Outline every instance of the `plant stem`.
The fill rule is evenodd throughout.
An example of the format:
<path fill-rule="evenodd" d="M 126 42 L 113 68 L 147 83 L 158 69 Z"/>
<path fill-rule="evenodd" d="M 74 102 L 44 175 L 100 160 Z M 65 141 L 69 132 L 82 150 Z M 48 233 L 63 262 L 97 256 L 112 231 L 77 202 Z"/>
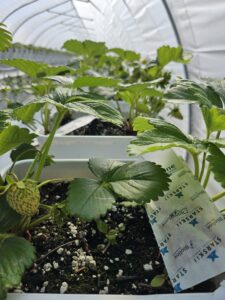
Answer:
<path fill-rule="evenodd" d="M 75 178 L 58 178 L 56 179 L 50 179 L 40 183 L 38 186 L 38 188 L 39 188 L 49 183 L 56 182 L 67 181 L 71 181 Z"/>
<path fill-rule="evenodd" d="M 37 182 L 38 181 L 40 180 L 40 176 L 45 163 L 46 158 L 48 154 L 50 148 L 55 135 L 56 131 L 58 128 L 62 120 L 65 113 L 65 110 L 60 110 L 62 111 L 58 111 L 58 113 L 56 117 L 54 125 L 51 132 L 48 137 L 46 142 L 45 145 L 43 153 L 41 153 L 40 161 L 38 165 L 38 167 L 34 178 Z"/>
<path fill-rule="evenodd" d="M 203 185 L 203 186 L 205 189 L 207 185 L 210 177 L 211 170 L 210 166 L 208 166 L 206 174 Z M 221 131 L 218 131 L 216 137 L 216 139 L 218 139 L 221 133 Z"/>
<path fill-rule="evenodd" d="M 31 177 L 34 170 L 36 164 L 39 158 L 40 153 L 43 153 L 43 152 L 45 148 L 47 140 L 43 145 L 40 151 L 39 152 L 39 153 L 37 153 L 33 161 L 27 171 L 25 175 L 24 180 L 25 180 Z"/>
<path fill-rule="evenodd" d="M 203 157 L 201 169 L 200 173 L 199 178 L 198 178 L 201 183 L 202 179 L 204 173 L 206 161 L 206 152 L 204 152 Z"/>
<path fill-rule="evenodd" d="M 201 169 L 199 177 L 199 181 L 201 182 L 203 177 L 204 172 L 206 163 L 206 156 L 207 156 L 206 152 L 204 152 L 203 157 Z M 207 129 L 206 139 L 209 139 L 210 135 L 210 133 Z"/>
<path fill-rule="evenodd" d="M 197 179 L 199 175 L 199 166 L 198 155 L 196 154 L 192 154 L 193 159 L 195 168 L 195 172 L 194 175 Z"/>
<path fill-rule="evenodd" d="M 119 102 L 119 100 L 117 99 L 115 99 L 116 105 L 118 110 L 121 114 L 122 115 L 123 115 Z"/>
<path fill-rule="evenodd" d="M 43 204 L 41 204 L 40 203 L 39 208 L 47 209 L 46 210 L 50 211 L 52 208 L 51 206 Z"/>
<path fill-rule="evenodd" d="M 208 183 L 211 171 L 210 166 L 208 166 L 205 178 L 203 184 L 203 186 L 205 189 Z"/>
<path fill-rule="evenodd" d="M 44 129 L 45 134 L 46 134 L 50 131 L 49 124 L 49 114 L 48 103 L 46 103 L 43 108 L 42 113 L 42 122 Z"/>
<path fill-rule="evenodd" d="M 51 214 L 49 213 L 41 217 L 30 223 L 29 227 L 27 228 L 29 229 L 33 228 L 33 227 L 38 225 L 43 222 L 47 220 L 51 217 Z"/>
<path fill-rule="evenodd" d="M 213 202 L 216 201 L 224 196 L 225 196 L 225 191 L 223 191 L 215 195 L 211 198 Z"/>

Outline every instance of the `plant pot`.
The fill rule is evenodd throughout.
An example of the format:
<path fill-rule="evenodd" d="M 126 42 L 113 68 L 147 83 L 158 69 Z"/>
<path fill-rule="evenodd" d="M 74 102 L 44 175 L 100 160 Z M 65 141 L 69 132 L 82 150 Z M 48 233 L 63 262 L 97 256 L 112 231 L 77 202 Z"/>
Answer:
<path fill-rule="evenodd" d="M 86 159 L 90 157 L 97 157 L 106 158 L 119 159 L 130 158 L 126 152 L 126 147 L 134 137 L 132 136 L 85 136 L 81 135 L 81 136 L 66 135 L 62 134 L 61 127 L 56 134 L 50 150 L 50 154 L 59 159 L 63 158 L 72 159 Z M 84 117 L 84 119 L 80 121 L 85 125 L 90 123 L 90 122 L 95 119 L 82 113 L 73 112 L 71 116 L 75 119 L 80 117 Z M 43 134 L 39 128 L 37 132 L 38 136 L 37 140 L 40 148 L 43 145 L 47 138 L 47 136 Z M 121 108 L 125 116 L 127 116 L 129 107 L 127 103 L 122 103 Z M 116 101 L 110 101 L 110 104 L 116 109 Z M 67 124 L 70 126 L 69 123 L 73 124 L 73 120 Z M 84 116 L 87 116 L 87 120 L 86 121 Z"/>
<path fill-rule="evenodd" d="M 61 300 L 95 300 L 99 299 L 106 300 L 119 300 L 117 299 L 126 300 L 142 300 L 146 299 L 171 300 L 175 299 L 179 300 L 190 299 L 195 300 L 193 299 L 200 300 L 198 299 L 207 300 L 225 300 L 225 288 L 219 287 L 212 293 L 207 293 L 175 294 L 177 295 L 172 294 L 150 295 L 146 296 L 128 295 L 86 295 L 74 294 L 76 295 L 68 294 L 63 295 L 57 294 L 33 294 L 10 293 L 8 296 L 8 300 L 27 300 L 32 298 L 34 299 L 52 300 L 56 299 Z M 88 168 L 87 164 L 87 160 L 67 160 L 56 160 L 55 164 L 45 168 L 42 175 L 42 180 L 53 178 L 62 177 L 69 178 L 78 176 L 81 177 L 93 177 Z M 30 160 L 17 163 L 14 170 L 18 177 L 21 178 L 24 174 L 30 163 Z M 217 285 L 225 277 L 221 276 L 215 278 Z"/>
<path fill-rule="evenodd" d="M 93 157 L 107 158 L 118 159 L 130 158 L 129 157 L 126 151 L 126 147 L 134 137 L 128 136 L 55 136 L 53 143 L 50 150 L 50 154 L 59 159 L 63 158 L 74 159 L 83 159 Z M 43 144 L 46 139 L 45 136 L 40 135 L 38 138 L 39 143 L 39 147 Z"/>
<path fill-rule="evenodd" d="M 50 154 L 54 155 L 55 158 L 66 158 L 70 159 L 96 157 L 118 159 L 129 158 L 129 157 L 126 151 L 126 147 L 135 136 L 97 136 L 99 135 L 91 136 L 84 135 L 78 136 L 56 134 L 53 142 L 51 147 Z M 184 132 L 188 132 L 188 122 L 184 122 L 183 120 L 178 120 L 173 118 L 174 122 L 179 128 L 183 128 Z M 128 116 L 129 106 L 125 101 L 120 104 L 122 113 L 126 117 Z M 46 140 L 47 136 L 43 134 L 39 131 L 37 140 L 38 138 L 39 147 L 41 147 Z M 188 120 L 188 115 L 187 106 L 183 105 L 181 110 L 184 116 L 185 120 Z M 72 113 L 72 117 L 76 118 L 85 115 L 80 113 Z M 181 149 L 180 149 L 175 152 L 180 155 L 185 156 L 185 152 Z M 167 117 L 169 110 L 166 108 L 162 116 Z M 117 105 L 115 101 L 110 101 L 111 105 L 115 108 L 117 108 Z"/>

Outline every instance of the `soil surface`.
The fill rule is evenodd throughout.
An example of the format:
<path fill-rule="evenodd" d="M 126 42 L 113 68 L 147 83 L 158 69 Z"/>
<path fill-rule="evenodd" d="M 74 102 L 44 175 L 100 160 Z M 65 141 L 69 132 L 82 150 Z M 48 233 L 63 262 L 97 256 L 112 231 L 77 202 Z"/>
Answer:
<path fill-rule="evenodd" d="M 125 124 L 124 125 L 123 127 L 119 127 L 109 122 L 103 122 L 102 120 L 96 119 L 91 122 L 91 123 L 76 130 L 69 134 L 72 135 L 98 135 L 103 136 L 107 135 L 112 136 L 116 136 L 120 135 L 121 136 L 125 136 L 136 135 L 129 126 L 129 123 Z M 60 124 L 63 125 L 73 120 L 71 117 L 66 117 L 68 118 L 64 118 L 63 122 Z"/>
<path fill-rule="evenodd" d="M 24 275 L 20 289 L 25 292 L 38 293 L 64 293 L 93 294 L 133 294 L 137 295 L 167 293 L 173 293 L 173 288 L 171 287 L 169 278 L 160 289 L 152 288 L 150 283 L 154 276 L 161 274 L 165 271 L 165 268 L 146 214 L 144 209 L 139 206 L 133 207 L 113 206 L 112 210 L 108 212 L 107 216 L 103 219 L 111 229 L 120 228 L 121 230 L 117 237 L 117 243 L 111 246 L 103 233 L 98 231 L 94 222 L 83 222 L 77 218 L 73 218 L 67 219 L 63 226 L 58 227 L 50 221 L 44 223 L 33 231 L 30 231 L 31 239 L 37 250 L 37 260 L 32 268 Z M 49 204 L 62 201 L 66 196 L 68 184 L 64 183 L 48 184 L 41 189 L 42 203 Z M 208 281 L 183 292 L 209 292 L 215 289 L 214 284 Z"/>

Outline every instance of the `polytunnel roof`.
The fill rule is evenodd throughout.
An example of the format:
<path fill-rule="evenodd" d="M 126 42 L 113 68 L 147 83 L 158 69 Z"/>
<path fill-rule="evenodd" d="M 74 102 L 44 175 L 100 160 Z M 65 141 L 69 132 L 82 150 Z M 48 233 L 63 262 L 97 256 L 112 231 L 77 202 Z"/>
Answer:
<path fill-rule="evenodd" d="M 137 51 L 145 55 L 153 55 L 158 47 L 167 44 L 175 46 L 181 44 L 186 52 L 192 52 L 193 58 L 186 71 L 180 64 L 175 66 L 176 73 L 191 78 L 214 77 L 219 78 L 224 77 L 225 73 L 225 33 L 224 28 L 225 2 L 221 0 L 109 0 L 13 0 L 7 1 L 1 0 L 0 21 L 6 24 L 14 37 L 14 42 L 17 42 L 50 48 L 60 49 L 64 41 L 73 38 L 81 40 L 89 39 L 97 41 L 105 41 L 108 47 L 120 47 Z"/>

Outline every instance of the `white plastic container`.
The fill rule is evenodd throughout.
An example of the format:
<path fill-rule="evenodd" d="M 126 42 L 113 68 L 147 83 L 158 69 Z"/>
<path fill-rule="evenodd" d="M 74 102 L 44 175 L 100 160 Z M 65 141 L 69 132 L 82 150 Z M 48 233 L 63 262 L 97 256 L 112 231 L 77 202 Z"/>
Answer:
<path fill-rule="evenodd" d="M 130 158 L 126 152 L 126 147 L 134 137 L 130 136 L 87 136 L 60 135 L 56 134 L 53 141 L 50 151 L 51 155 L 58 159 L 64 158 L 71 159 L 86 159 L 92 157 L 110 158 L 115 159 L 119 159 Z M 121 110 L 126 118 L 129 110 L 129 105 L 123 101 L 120 105 L 121 106 Z M 39 147 L 41 147 L 46 140 L 47 136 L 43 134 L 38 134 L 38 138 Z M 71 115 L 75 118 L 86 115 L 81 113 L 75 113 L 75 112 Z M 115 101 L 109 101 L 111 105 L 115 108 L 117 106 Z"/>
<path fill-rule="evenodd" d="M 52 300 L 175 300 L 225 300 L 225 285 L 219 287 L 212 293 L 207 293 L 171 294 L 149 295 L 140 296 L 136 295 L 98 295 L 62 294 L 41 294 L 19 293 L 12 293 L 8 294 L 8 300 Z M 54 164 L 44 169 L 42 175 L 42 180 L 53 178 L 62 177 L 66 178 L 77 177 L 93 177 L 89 169 L 87 164 L 88 160 L 83 159 L 77 160 L 67 160 L 56 160 Z M 30 163 L 30 160 L 25 160 L 17 163 L 14 170 L 18 177 L 22 178 L 24 174 Z M 218 286 L 220 282 L 225 278 L 221 275 L 217 277 L 216 276 L 215 281 Z"/>
<path fill-rule="evenodd" d="M 97 157 L 105 158 L 120 159 L 129 158 L 129 157 L 126 151 L 126 147 L 135 136 L 82 136 L 62 135 L 60 136 L 56 134 L 52 145 L 50 150 L 50 154 L 54 155 L 54 157 L 58 159 L 65 158 L 71 159 Z M 174 118 L 169 120 L 187 133 L 188 131 L 188 115 L 187 106 L 183 105 L 181 109 L 184 116 L 184 120 L 178 120 Z M 122 102 L 118 105 L 120 105 L 122 113 L 125 117 L 128 117 L 129 107 L 128 103 Z M 39 133 L 38 140 L 40 148 L 46 140 L 47 136 Z M 117 108 L 117 105 L 115 101 L 109 101 L 111 105 L 115 108 Z M 163 116 L 168 119 L 167 115 L 169 111 L 168 109 L 165 109 Z M 185 157 L 185 151 L 179 149 L 178 153 Z M 73 113 L 74 118 L 83 115 L 80 113 Z"/>
<path fill-rule="evenodd" d="M 128 136 L 60 136 L 55 136 L 53 143 L 50 150 L 50 154 L 59 159 L 63 158 L 72 159 L 85 159 L 93 157 L 109 158 L 116 159 L 120 159 L 129 158 L 129 157 L 126 151 L 127 146 L 134 137 Z M 46 136 L 41 135 L 38 137 L 39 145 L 41 145 L 46 141 Z"/>

